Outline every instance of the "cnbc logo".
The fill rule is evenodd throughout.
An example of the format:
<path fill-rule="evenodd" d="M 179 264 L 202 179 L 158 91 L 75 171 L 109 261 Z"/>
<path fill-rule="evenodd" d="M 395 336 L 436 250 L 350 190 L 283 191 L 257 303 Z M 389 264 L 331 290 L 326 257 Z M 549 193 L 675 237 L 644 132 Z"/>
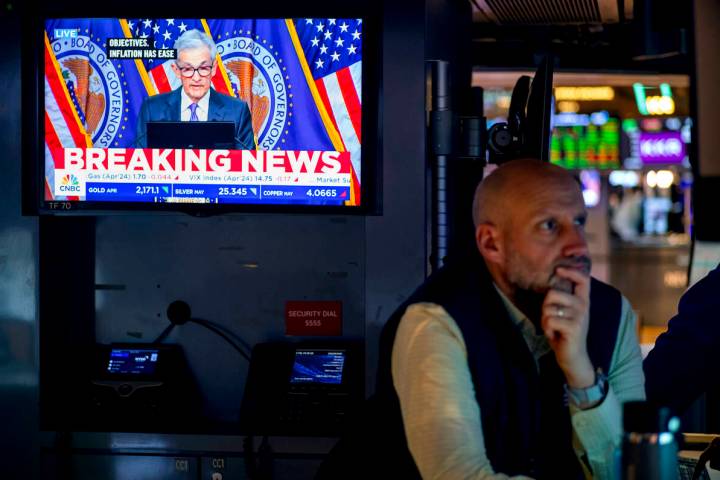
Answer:
<path fill-rule="evenodd" d="M 80 184 L 79 180 L 76 175 L 70 173 L 63 176 L 62 177 L 59 183 L 56 187 L 56 194 L 63 195 L 82 195 L 84 190 Z"/>

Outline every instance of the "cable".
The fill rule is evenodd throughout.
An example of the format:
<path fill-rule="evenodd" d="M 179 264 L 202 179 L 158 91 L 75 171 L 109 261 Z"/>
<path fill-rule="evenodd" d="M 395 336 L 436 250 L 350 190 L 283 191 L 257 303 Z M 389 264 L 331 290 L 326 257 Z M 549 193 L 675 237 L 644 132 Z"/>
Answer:
<path fill-rule="evenodd" d="M 252 346 L 248 344 L 245 340 L 227 327 L 221 324 L 204 319 L 195 319 L 209 323 L 217 328 L 222 331 L 247 352 L 252 352 Z"/>
<path fill-rule="evenodd" d="M 218 328 L 208 321 L 200 319 L 190 318 L 189 322 L 195 323 L 204 327 L 215 333 L 223 338 L 227 342 L 239 353 L 249 362 L 251 357 L 245 352 L 233 341 L 224 333 Z"/>
<path fill-rule="evenodd" d="M 217 326 L 212 322 L 198 318 L 192 318 L 190 306 L 185 302 L 180 300 L 176 300 L 169 305 L 167 309 L 167 316 L 171 324 L 161 334 L 156 341 L 156 343 L 160 342 L 166 338 L 175 325 L 183 325 L 188 322 L 192 322 L 204 327 L 223 338 L 229 344 L 249 362 L 250 360 L 250 355 L 240 347 L 234 340 L 229 337 L 227 333 L 223 332 L 224 327 Z M 248 350 L 250 350 L 246 342 L 241 339 L 238 341 Z"/>
<path fill-rule="evenodd" d="M 162 343 L 167 337 L 175 327 L 175 324 L 172 323 L 166 327 L 153 343 L 156 344 Z"/>

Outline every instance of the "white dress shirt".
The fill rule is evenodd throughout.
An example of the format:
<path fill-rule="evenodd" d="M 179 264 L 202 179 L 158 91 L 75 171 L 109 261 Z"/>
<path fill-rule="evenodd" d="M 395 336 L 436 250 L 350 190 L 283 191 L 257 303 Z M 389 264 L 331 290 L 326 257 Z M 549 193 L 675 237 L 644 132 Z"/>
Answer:
<path fill-rule="evenodd" d="M 197 102 L 198 106 L 196 110 L 196 113 L 198 120 L 204 122 L 208 120 L 208 112 L 209 106 L 210 90 L 208 90 L 204 96 Z M 181 115 L 180 117 L 181 121 L 190 121 L 191 111 L 189 107 L 193 102 L 188 96 L 185 91 L 181 87 Z"/>

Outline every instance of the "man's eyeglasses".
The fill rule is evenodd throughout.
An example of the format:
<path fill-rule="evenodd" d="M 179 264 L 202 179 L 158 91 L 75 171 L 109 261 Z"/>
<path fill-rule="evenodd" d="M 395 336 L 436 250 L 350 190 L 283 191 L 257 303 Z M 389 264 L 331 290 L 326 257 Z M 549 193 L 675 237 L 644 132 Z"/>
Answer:
<path fill-rule="evenodd" d="M 194 76 L 196 70 L 201 77 L 206 77 L 210 75 L 212 71 L 212 66 L 205 65 L 201 65 L 200 67 L 195 68 L 191 66 L 181 66 L 176 64 L 179 71 L 182 76 L 186 78 L 190 78 Z"/>

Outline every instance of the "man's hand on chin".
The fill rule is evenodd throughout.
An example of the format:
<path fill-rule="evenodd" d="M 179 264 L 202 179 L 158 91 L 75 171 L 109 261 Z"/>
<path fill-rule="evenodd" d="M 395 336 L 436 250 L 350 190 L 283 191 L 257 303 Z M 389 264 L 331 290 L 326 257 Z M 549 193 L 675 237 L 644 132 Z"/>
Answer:
<path fill-rule="evenodd" d="M 548 291 L 542 306 L 541 326 L 555 354 L 556 359 L 566 378 L 568 387 L 577 389 L 591 387 L 595 382 L 595 372 L 587 351 L 587 336 L 589 324 L 589 310 L 590 276 L 577 269 L 565 267 L 558 267 L 555 272 L 555 284 L 563 290 L 553 288 Z M 575 288 L 564 288 L 569 284 Z"/>

